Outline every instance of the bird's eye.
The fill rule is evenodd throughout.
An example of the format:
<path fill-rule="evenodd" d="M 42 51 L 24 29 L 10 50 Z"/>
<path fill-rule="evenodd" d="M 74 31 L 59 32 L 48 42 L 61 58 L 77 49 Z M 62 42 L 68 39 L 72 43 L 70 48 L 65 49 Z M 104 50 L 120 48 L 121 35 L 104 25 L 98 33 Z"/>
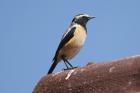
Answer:
<path fill-rule="evenodd" d="M 85 19 L 88 18 L 84 16 L 81 18 Z"/>

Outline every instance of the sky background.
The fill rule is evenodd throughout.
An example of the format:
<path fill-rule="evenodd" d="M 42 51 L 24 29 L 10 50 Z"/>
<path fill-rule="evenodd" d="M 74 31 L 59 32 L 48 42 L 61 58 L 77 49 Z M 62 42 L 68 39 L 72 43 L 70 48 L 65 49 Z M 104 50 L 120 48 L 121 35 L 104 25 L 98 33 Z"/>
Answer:
<path fill-rule="evenodd" d="M 86 13 L 92 16 L 96 16 L 96 19 L 89 21 L 87 25 L 88 32 L 88 36 L 85 45 L 80 52 L 71 62 L 75 66 L 85 66 L 89 62 L 93 61 L 98 63 L 107 61 L 112 60 L 120 59 L 121 58 L 140 54 L 140 0 L 89 0 L 85 1 L 81 0 L 0 0 L 0 75 L 0 89 L 1 93 L 31 93 L 33 89 L 42 76 L 46 74 L 52 62 L 53 57 L 60 41 L 62 35 L 66 30 L 70 24 L 72 17 L 80 13 Z M 63 63 L 60 63 L 55 70 L 55 72 L 62 70 L 65 67 Z"/>

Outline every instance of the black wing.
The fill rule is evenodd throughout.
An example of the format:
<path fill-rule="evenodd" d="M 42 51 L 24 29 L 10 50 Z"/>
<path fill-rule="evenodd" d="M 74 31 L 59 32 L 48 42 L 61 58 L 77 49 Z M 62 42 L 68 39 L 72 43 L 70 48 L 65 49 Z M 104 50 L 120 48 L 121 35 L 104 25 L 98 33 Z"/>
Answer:
<path fill-rule="evenodd" d="M 71 31 L 66 32 L 63 36 L 61 41 L 58 47 L 54 57 L 53 60 L 57 60 L 56 59 L 61 48 L 74 36 L 74 34 L 76 27 L 73 27 L 69 30 Z"/>

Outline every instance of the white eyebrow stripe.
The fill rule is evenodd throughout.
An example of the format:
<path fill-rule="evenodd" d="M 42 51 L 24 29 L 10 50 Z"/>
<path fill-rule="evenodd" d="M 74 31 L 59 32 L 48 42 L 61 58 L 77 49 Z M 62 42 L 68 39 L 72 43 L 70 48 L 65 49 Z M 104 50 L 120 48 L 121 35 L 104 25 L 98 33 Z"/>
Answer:
<path fill-rule="evenodd" d="M 76 16 L 77 19 L 83 16 L 85 16 L 89 17 L 90 16 L 86 14 L 82 14 L 78 16 Z"/>

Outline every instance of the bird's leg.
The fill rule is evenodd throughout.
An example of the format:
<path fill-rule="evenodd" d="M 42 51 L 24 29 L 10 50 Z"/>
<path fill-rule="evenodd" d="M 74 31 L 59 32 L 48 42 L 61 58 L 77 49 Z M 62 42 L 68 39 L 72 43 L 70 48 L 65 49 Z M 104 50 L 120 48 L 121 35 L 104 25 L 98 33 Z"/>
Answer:
<path fill-rule="evenodd" d="M 64 62 L 66 67 L 68 68 L 66 69 L 63 70 L 68 70 L 69 68 L 67 64 L 65 59 L 63 58 L 62 57 L 63 62 Z"/>
<path fill-rule="evenodd" d="M 71 68 L 69 69 L 73 69 L 78 67 L 73 67 L 71 63 L 70 65 L 70 63 L 67 59 L 66 61 L 69 65 Z"/>
<path fill-rule="evenodd" d="M 63 58 L 63 61 L 64 61 L 65 65 L 66 65 L 67 69 L 64 69 L 64 70 L 70 70 L 70 69 L 73 69 L 78 67 L 74 67 L 69 62 L 67 59 Z M 69 68 L 68 65 L 72 68 Z M 69 64 L 67 65 L 67 64 Z"/>
<path fill-rule="evenodd" d="M 65 65 L 67 68 L 68 70 L 69 68 L 67 64 L 66 61 L 64 61 Z"/>
<path fill-rule="evenodd" d="M 69 65 L 71 68 L 74 68 L 69 62 L 68 60 L 65 60 Z"/>

